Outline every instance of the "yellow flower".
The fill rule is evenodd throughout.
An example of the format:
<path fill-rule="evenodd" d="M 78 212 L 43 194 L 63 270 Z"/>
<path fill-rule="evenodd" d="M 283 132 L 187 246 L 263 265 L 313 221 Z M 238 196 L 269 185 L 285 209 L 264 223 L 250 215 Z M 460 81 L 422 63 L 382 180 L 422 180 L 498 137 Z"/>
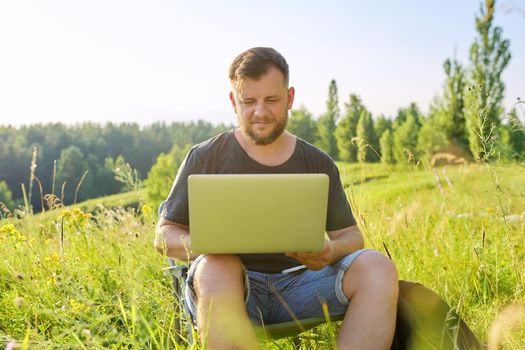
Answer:
<path fill-rule="evenodd" d="M 48 256 L 43 259 L 47 262 L 51 262 L 58 261 L 60 260 L 60 256 L 56 253 L 54 253 L 49 256 Z"/>
<path fill-rule="evenodd" d="M 152 210 L 152 208 L 148 205 L 144 204 L 141 208 L 141 212 L 145 215 L 148 215 Z"/>
<path fill-rule="evenodd" d="M 71 309 L 73 313 L 80 313 L 84 312 L 87 308 L 87 305 L 75 299 L 70 299 L 69 302 Z"/>
<path fill-rule="evenodd" d="M 59 217 L 59 220 L 63 220 L 69 224 L 77 227 L 83 225 L 87 224 L 88 220 L 92 218 L 92 214 L 91 213 L 87 213 L 83 211 L 79 208 L 76 208 L 70 209 L 67 208 L 63 210 L 62 211 Z"/>
<path fill-rule="evenodd" d="M 13 224 L 6 224 L 0 227 L 0 239 L 4 239 L 9 238 L 13 239 L 14 241 L 25 242 L 28 238 L 23 234 L 17 230 Z"/>

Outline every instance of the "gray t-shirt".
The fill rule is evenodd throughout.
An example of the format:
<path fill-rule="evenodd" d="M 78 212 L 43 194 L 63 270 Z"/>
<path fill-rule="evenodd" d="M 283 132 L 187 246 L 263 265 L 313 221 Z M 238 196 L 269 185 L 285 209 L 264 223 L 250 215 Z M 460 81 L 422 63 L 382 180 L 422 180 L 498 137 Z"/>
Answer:
<path fill-rule="evenodd" d="M 165 219 L 181 224 L 189 225 L 187 177 L 191 174 L 249 174 L 258 173 L 262 174 L 297 173 L 323 173 L 329 176 L 329 191 L 326 230 L 332 231 L 355 225 L 356 223 L 341 183 L 338 169 L 331 158 L 316 147 L 297 137 L 295 149 L 291 157 L 281 165 L 275 166 L 262 165 L 251 158 L 240 145 L 235 137 L 233 130 L 229 130 L 197 145 L 192 148 L 181 165 L 171 190 L 166 200 L 165 208 L 161 214 Z M 273 254 L 238 254 L 242 262 L 250 270 L 267 273 L 276 273 L 299 264 L 296 260 L 281 253 Z"/>

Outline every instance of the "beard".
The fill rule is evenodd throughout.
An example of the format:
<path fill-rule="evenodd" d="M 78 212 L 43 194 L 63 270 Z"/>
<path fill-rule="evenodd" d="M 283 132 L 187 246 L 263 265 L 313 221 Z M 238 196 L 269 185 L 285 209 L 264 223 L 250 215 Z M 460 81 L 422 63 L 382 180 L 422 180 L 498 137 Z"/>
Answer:
<path fill-rule="evenodd" d="M 280 121 L 277 121 L 272 130 L 267 133 L 263 134 L 259 134 L 251 127 L 251 123 L 246 122 L 240 117 L 238 118 L 241 129 L 244 135 L 245 135 L 256 145 L 268 145 L 274 142 L 284 131 L 286 127 L 288 118 L 287 111 L 285 113 L 286 115 L 284 119 Z M 266 121 L 268 118 L 262 118 L 257 121 Z"/>

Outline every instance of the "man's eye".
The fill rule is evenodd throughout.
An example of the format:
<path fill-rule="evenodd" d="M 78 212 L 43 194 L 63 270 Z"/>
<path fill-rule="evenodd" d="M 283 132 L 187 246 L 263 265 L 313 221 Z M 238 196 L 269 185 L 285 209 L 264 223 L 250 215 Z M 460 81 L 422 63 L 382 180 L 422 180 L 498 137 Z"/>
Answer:
<path fill-rule="evenodd" d="M 247 105 L 252 104 L 255 102 L 252 100 L 245 100 L 243 101 L 242 102 L 242 103 Z"/>

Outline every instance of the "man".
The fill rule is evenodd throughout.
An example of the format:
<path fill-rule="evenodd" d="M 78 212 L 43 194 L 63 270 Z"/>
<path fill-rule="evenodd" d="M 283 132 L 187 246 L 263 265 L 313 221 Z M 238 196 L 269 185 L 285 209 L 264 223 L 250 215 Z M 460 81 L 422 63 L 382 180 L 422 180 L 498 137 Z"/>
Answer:
<path fill-rule="evenodd" d="M 289 111 L 292 107 L 295 89 L 288 86 L 289 74 L 286 60 L 275 49 L 258 47 L 247 50 L 235 58 L 230 67 L 229 77 L 231 84 L 230 100 L 238 120 L 239 128 L 219 135 L 192 148 L 180 168 L 161 215 L 155 242 L 155 248 L 173 258 L 193 261 L 188 276 L 186 293 L 188 306 L 198 329 L 201 340 L 207 349 L 255 349 L 259 346 L 251 323 L 267 324 L 323 315 L 323 302 L 332 316 L 345 314 L 336 343 L 339 349 L 389 349 L 391 344 L 395 326 L 398 285 L 396 268 L 388 258 L 373 250 L 363 250 L 363 239 L 354 219 L 333 160 L 317 148 L 285 131 Z M 320 253 L 209 255 L 198 257 L 191 253 L 191 239 L 188 215 L 187 190 L 187 177 L 196 173 L 307 173 L 326 173 L 330 178 L 329 198 L 326 230 L 329 237 Z M 281 271 L 303 264 L 308 268 L 287 274 Z"/>

